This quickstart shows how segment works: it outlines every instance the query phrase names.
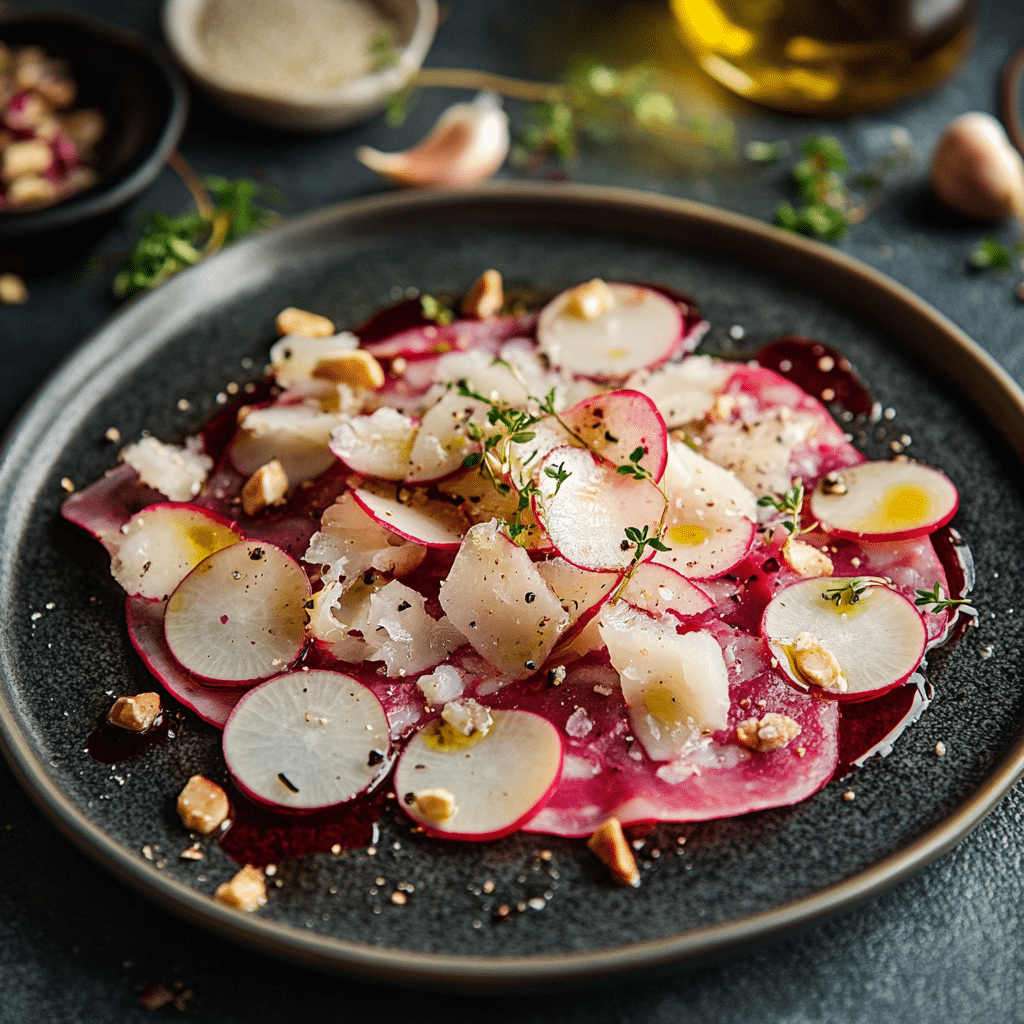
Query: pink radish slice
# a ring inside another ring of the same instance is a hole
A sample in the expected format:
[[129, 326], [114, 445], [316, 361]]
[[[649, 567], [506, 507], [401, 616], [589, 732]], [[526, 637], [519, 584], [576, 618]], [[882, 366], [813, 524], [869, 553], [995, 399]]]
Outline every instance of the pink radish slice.
[[[561, 418], [586, 445], [616, 466], [627, 466], [634, 464], [646, 471], [656, 482], [662, 478], [667, 460], [667, 429], [660, 413], [652, 400], [638, 391], [620, 390], [583, 400], [562, 414]], [[635, 460], [631, 457], [638, 451], [642, 451], [641, 457]]]
[[655, 617], [668, 614], [681, 617], [700, 614], [715, 606], [710, 597], [676, 570], [653, 562], [647, 562], [638, 566], [622, 591], [621, 596], [627, 603]]
[[956, 487], [941, 472], [913, 462], [867, 462], [840, 470], [835, 478], [823, 478], [812, 493], [810, 504], [812, 516], [819, 521], [826, 531], [845, 537], [875, 541], [891, 541], [912, 539], [933, 532], [951, 520], [958, 508], [959, 498]]
[[157, 491], [142, 484], [137, 471], [127, 464], [121, 464], [87, 487], [70, 495], [63, 503], [61, 513], [64, 519], [84, 529], [103, 544], [111, 556], [116, 552], [121, 540], [120, 529], [135, 513], [148, 506], [164, 500], [164, 496]]
[[379, 699], [361, 683], [347, 675], [331, 671], [315, 670], [289, 673], [274, 677], [244, 694], [224, 727], [223, 752], [229, 769], [242, 790], [257, 801], [293, 810], [308, 811], [345, 802], [367, 789], [389, 769], [390, 740], [388, 720]]
[[117, 552], [112, 558], [111, 571], [117, 581], [131, 595], [164, 602], [192, 568], [215, 551], [240, 541], [244, 538], [237, 526], [213, 512], [185, 503], [164, 503], [151, 506], [138, 513], [121, 528], [122, 539]]
[[[626, 569], [633, 560], [635, 549], [626, 538], [626, 528], [648, 529], [648, 535], [656, 535], [664, 506], [664, 498], [654, 483], [620, 475], [608, 464], [599, 462], [585, 449], [566, 446], [550, 452], [542, 464], [538, 479], [540, 498], [535, 504], [535, 512], [559, 554], [568, 561], [584, 569], [611, 571]], [[568, 472], [559, 486], [557, 476]], [[644, 552], [645, 559], [653, 553], [653, 548]]]
[[677, 305], [662, 293], [642, 286], [611, 283], [607, 285], [614, 299], [614, 305], [590, 319], [569, 312], [576, 289], [570, 289], [556, 296], [540, 313], [537, 330], [539, 349], [553, 365], [579, 375], [600, 379], [622, 377], [642, 368], [658, 365], [668, 360], [677, 351], [683, 331], [683, 318]]
[[383, 340], [366, 344], [364, 348], [378, 359], [392, 359], [399, 357], [409, 360], [483, 347], [496, 354], [504, 341], [530, 331], [534, 320], [533, 316], [518, 317], [499, 317], [488, 320], [457, 320], [445, 326], [430, 324], [402, 331]]
[[410, 451], [405, 476], [406, 482], [420, 484], [438, 481], [458, 471], [467, 455], [480, 450], [480, 444], [469, 436], [470, 424], [485, 425], [488, 406], [477, 400], [460, 396], [455, 389], [445, 392], [437, 402], [424, 412]]
[[[431, 722], [414, 735], [398, 761], [394, 781], [399, 806], [432, 836], [469, 841], [496, 839], [514, 832], [543, 806], [559, 779], [562, 766], [562, 739], [553, 724], [525, 710], [493, 711], [493, 725], [484, 733], [475, 733], [467, 737], [442, 721]], [[424, 813], [422, 801], [416, 798], [430, 789], [451, 796], [455, 812], [441, 820]]]
[[331, 435], [330, 449], [343, 463], [356, 472], [386, 480], [399, 481], [405, 478], [414, 441], [416, 421], [388, 407], [382, 407], [369, 416], [355, 416], [344, 419]]
[[137, 598], [128, 598], [126, 602], [126, 617], [129, 636], [136, 650], [148, 668], [171, 696], [192, 710], [207, 723], [222, 728], [232, 710], [245, 691], [242, 687], [213, 687], [205, 684], [186, 672], [172, 657], [164, 636], [165, 603], [148, 601]]
[[168, 600], [164, 632], [172, 654], [185, 669], [201, 678], [228, 683], [264, 679], [287, 668], [301, 652], [306, 639], [304, 607], [311, 594], [310, 582], [297, 562], [281, 549], [265, 543], [249, 541], [226, 547], [209, 556], [188, 574]]
[[575, 622], [588, 611], [595, 608], [611, 593], [622, 577], [618, 572], [611, 573], [583, 570], [559, 557], [535, 563], [535, 568], [548, 585], [569, 617], [571, 623]]
[[375, 522], [404, 539], [428, 547], [434, 547], [453, 551], [457, 550], [465, 533], [465, 524], [456, 509], [448, 503], [426, 499], [414, 506], [403, 504], [395, 498], [363, 489], [355, 489], [351, 493], [355, 501]]
[[[797, 582], [783, 589], [770, 601], [763, 615], [761, 630], [787, 678], [799, 689], [839, 700], [860, 700], [879, 695], [906, 680], [918, 668], [925, 651], [927, 636], [923, 617], [909, 600], [884, 584], [866, 585], [863, 578], [828, 577]], [[828, 688], [812, 684], [803, 663], [810, 654], [801, 654], [800, 636], [806, 634], [815, 639], [837, 662], [847, 685]]]

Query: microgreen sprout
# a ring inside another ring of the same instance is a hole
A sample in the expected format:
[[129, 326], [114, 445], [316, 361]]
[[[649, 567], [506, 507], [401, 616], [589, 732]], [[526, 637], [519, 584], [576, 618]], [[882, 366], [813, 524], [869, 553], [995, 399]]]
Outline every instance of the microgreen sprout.
[[935, 614], [956, 609], [961, 609], [968, 614], [976, 615], [977, 613], [966, 598], [955, 599], [943, 596], [940, 584], [938, 580], [931, 591], [917, 589], [916, 594], [915, 605], [925, 607], [931, 612]]

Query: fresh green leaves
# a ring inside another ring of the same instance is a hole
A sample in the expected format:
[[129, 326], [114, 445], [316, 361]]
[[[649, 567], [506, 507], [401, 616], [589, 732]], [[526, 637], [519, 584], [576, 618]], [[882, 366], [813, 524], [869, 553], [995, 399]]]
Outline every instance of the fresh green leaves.
[[992, 237], [984, 237], [969, 258], [970, 265], [977, 269], [986, 269], [1001, 272], [1009, 271], [1012, 267], [1014, 256], [1021, 257], [1024, 253], [1024, 242], [1019, 241], [1013, 244], [1009, 249], [1001, 244], [998, 240]]
[[849, 224], [850, 202], [845, 182], [845, 176], [849, 163], [839, 141], [831, 136], [816, 136], [803, 141], [800, 146], [802, 158], [791, 168], [803, 205], [796, 208], [789, 202], [780, 202], [776, 209], [776, 223], [785, 229], [825, 240], [836, 240], [844, 235]]
[[876, 585], [874, 581], [860, 578], [845, 580], [838, 584], [822, 591], [822, 598], [840, 607], [844, 605], [852, 605], [857, 603], [870, 586]]
[[628, 464], [621, 465], [617, 466], [617, 473], [626, 476], [630, 476], [638, 480], [648, 479], [651, 475], [645, 468], [639, 465], [640, 461], [647, 452], [645, 448], [641, 447], [636, 447], [630, 455]]
[[454, 320], [455, 315], [453, 310], [434, 296], [427, 294], [420, 297], [421, 310], [424, 317], [437, 323], [441, 326], [447, 326]]
[[650, 548], [656, 551], [663, 552], [670, 550], [656, 535], [649, 535], [649, 528], [646, 524], [642, 529], [635, 527], [626, 527], [624, 546], [636, 546], [633, 561], [635, 566], [642, 560], [646, 548]]
[[792, 535], [797, 534], [804, 498], [804, 490], [801, 478], [796, 478], [790, 488], [782, 495], [778, 497], [766, 495], [757, 500], [760, 507], [772, 507], [787, 517], [781, 524]]
[[969, 613], [976, 614], [966, 598], [955, 599], [943, 596], [940, 584], [937, 580], [932, 590], [916, 590], [915, 605], [925, 607], [930, 611], [936, 614], [964, 606], [964, 611]]

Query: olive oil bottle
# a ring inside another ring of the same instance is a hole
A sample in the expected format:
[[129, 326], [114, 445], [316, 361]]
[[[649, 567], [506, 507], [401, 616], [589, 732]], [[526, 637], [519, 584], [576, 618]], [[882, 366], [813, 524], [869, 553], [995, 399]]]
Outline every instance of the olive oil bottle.
[[973, 37], [975, 0], [670, 0], [681, 35], [705, 71], [730, 90], [765, 105], [808, 114], [839, 115], [881, 105], [937, 83], [952, 70], [967, 52]]

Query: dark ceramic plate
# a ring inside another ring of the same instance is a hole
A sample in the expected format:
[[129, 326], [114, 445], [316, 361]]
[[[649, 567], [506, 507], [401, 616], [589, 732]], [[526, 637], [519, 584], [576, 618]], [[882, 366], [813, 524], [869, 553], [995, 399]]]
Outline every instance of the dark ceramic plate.
[[[1024, 496], [1021, 489], [1024, 399], [1008, 377], [948, 321], [883, 276], [831, 250], [731, 214], [650, 195], [584, 187], [508, 185], [466, 195], [396, 195], [359, 201], [308, 216], [233, 248], [132, 305], [97, 332], [52, 378], [10, 435], [0, 478], [0, 622], [0, 723], [6, 754], [29, 792], [71, 839], [133, 887], [199, 924], [293, 960], [388, 982], [499, 989], [606, 980], [719, 954], [836, 912], [905, 877], [963, 837], [1017, 779], [1024, 765], [1024, 692], [1018, 681], [1024, 601]], [[546, 293], [593, 276], [662, 282], [694, 295], [712, 325], [710, 348], [751, 350], [784, 332], [812, 335], [847, 353], [880, 403], [896, 411], [867, 437], [868, 453], [881, 457], [905, 433], [913, 456], [942, 468], [958, 483], [963, 500], [956, 521], [978, 559], [980, 627], [930, 659], [935, 701], [890, 753], [797, 806], [696, 826], [656, 830], [643, 854], [643, 884], [637, 891], [616, 888], [581, 843], [526, 835], [482, 845], [448, 845], [411, 834], [407, 826], [385, 814], [376, 847], [283, 862], [268, 907], [252, 917], [222, 909], [208, 895], [235, 867], [215, 844], [200, 862], [178, 859], [188, 843], [174, 812], [174, 796], [193, 771], [224, 777], [217, 732], [185, 713], [174, 739], [110, 769], [83, 754], [84, 741], [116, 695], [152, 685], [125, 634], [120, 591], [109, 575], [105, 553], [59, 519], [63, 477], [84, 485], [114, 464], [117, 446], [103, 439], [111, 425], [129, 440], [145, 429], [167, 439], [194, 433], [217, 408], [217, 394], [260, 373], [279, 308], [292, 304], [324, 312], [343, 325], [355, 325], [406, 287], [459, 294], [489, 265], [500, 269], [509, 283]], [[412, 887], [404, 907], [388, 900], [400, 881]], [[747, 329], [741, 344], [729, 340], [735, 323]], [[506, 921], [492, 915], [501, 903], [514, 908]], [[527, 901], [548, 894], [540, 911]]]

